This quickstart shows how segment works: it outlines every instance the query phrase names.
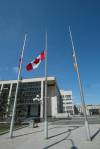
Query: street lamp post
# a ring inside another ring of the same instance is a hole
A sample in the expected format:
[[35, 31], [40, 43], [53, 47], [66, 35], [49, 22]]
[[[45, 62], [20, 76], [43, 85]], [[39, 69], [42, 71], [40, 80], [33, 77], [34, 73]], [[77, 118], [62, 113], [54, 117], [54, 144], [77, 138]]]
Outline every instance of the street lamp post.
[[35, 98], [33, 98], [33, 102], [36, 101], [38, 102], [38, 104], [42, 103], [42, 101], [40, 97], [39, 98], [39, 94], [38, 96], [37, 94]]
[[39, 95], [36, 95], [36, 98], [33, 98], [33, 101], [41, 101], [41, 98], [40, 100]]

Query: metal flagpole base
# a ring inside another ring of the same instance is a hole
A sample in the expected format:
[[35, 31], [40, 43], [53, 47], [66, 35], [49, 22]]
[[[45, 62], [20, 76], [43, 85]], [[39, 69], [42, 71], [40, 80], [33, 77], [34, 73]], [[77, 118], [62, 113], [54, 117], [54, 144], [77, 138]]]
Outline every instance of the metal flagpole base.
[[45, 135], [45, 139], [48, 139], [48, 122], [46, 120], [44, 123], [45, 128], [44, 129]]
[[91, 141], [90, 131], [88, 122], [89, 121], [85, 120], [85, 125], [87, 136], [87, 140], [90, 141]]
[[14, 121], [14, 116], [12, 116], [11, 125], [10, 123], [10, 128], [9, 137], [12, 138], [13, 138], [13, 133]]
[[12, 131], [11, 133], [10, 131], [9, 138], [11, 138], [12, 140], [13, 136]]

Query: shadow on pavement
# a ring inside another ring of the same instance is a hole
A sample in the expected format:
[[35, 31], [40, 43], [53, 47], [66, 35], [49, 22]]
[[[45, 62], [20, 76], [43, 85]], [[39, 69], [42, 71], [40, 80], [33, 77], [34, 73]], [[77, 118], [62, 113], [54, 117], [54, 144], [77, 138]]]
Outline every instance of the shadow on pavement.
[[56, 142], [48, 146], [47, 146], [44, 148], [42, 149], [48, 149], [53, 146], [58, 144], [59, 143], [63, 141], [68, 140], [70, 141], [72, 145], [70, 149], [78, 149], [75, 145], [73, 140], [71, 139], [67, 139], [70, 135], [72, 130], [74, 130], [78, 128], [80, 126], [76, 126], [74, 129], [70, 129], [67, 131], [61, 133], [57, 135], [50, 137], [48, 138], [50, 138], [63, 134], [67, 132], [69, 132], [67, 136], [63, 139]]
[[75, 146], [72, 146], [71, 149], [79, 149]]
[[72, 129], [68, 129], [68, 130], [55, 135], [48, 137], [48, 139], [58, 136], [71, 131], [76, 129], [80, 127], [78, 126], [74, 126], [74, 128]]
[[[42, 129], [38, 131], [35, 131], [28, 133], [17, 135], [18, 136], [13, 136], [13, 139], [19, 137], [27, 135], [32, 135], [30, 134], [42, 132], [45, 130], [43, 129]], [[57, 128], [62, 128], [58, 126], [54, 127], [47, 129], [49, 130]], [[33, 129], [35, 129], [34, 127]]]
[[70, 141], [72, 145], [71, 149], [78, 149], [75, 145], [74, 141], [71, 139], [66, 139]]
[[98, 129], [93, 135], [91, 138], [91, 142], [93, 140], [100, 131], [100, 129]]
[[[61, 142], [67, 140], [65, 138], [63, 139], [58, 141], [48, 146], [47, 146], [44, 148], [42, 149], [47, 149]], [[69, 134], [65, 137], [68, 138], [70, 136], [71, 132], [69, 132]]]

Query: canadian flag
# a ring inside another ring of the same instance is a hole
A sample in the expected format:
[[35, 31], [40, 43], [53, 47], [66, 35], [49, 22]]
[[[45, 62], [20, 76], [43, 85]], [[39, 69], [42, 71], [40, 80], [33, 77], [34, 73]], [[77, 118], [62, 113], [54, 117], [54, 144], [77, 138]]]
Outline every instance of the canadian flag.
[[27, 71], [31, 71], [32, 69], [36, 69], [39, 65], [41, 62], [41, 61], [45, 59], [46, 53], [44, 50], [43, 52], [41, 52], [39, 56], [33, 60], [33, 61], [26, 65], [26, 69]]

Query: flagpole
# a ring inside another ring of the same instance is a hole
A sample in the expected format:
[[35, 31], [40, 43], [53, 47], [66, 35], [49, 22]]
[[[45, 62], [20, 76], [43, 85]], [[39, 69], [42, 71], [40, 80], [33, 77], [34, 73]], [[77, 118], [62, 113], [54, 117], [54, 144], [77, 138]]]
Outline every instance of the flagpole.
[[9, 135], [11, 139], [13, 136], [13, 131], [15, 116], [16, 108], [17, 100], [18, 90], [20, 77], [22, 65], [23, 57], [25, 46], [27, 34], [25, 34], [24, 43], [23, 42], [23, 47], [21, 55], [21, 58], [19, 66], [18, 75], [16, 89], [15, 96], [13, 108], [12, 117], [10, 127], [10, 132]]
[[47, 112], [48, 114], [47, 107], [47, 54], [48, 56], [47, 51], [47, 31], [45, 34], [45, 50], [46, 54], [45, 61], [45, 106], [44, 119], [44, 127], [45, 139], [48, 139], [48, 116]]
[[81, 101], [84, 115], [85, 121], [85, 126], [87, 134], [87, 140], [91, 141], [89, 140], [91, 140], [90, 134], [90, 131], [87, 117], [86, 111], [86, 107], [85, 103], [83, 90], [82, 83], [80, 77], [79, 69], [78, 66], [76, 56], [75, 50], [73, 42], [71, 30], [69, 25], [69, 30], [71, 42], [73, 51], [73, 55], [75, 63], [76, 73], [77, 71], [78, 82], [80, 90]]

